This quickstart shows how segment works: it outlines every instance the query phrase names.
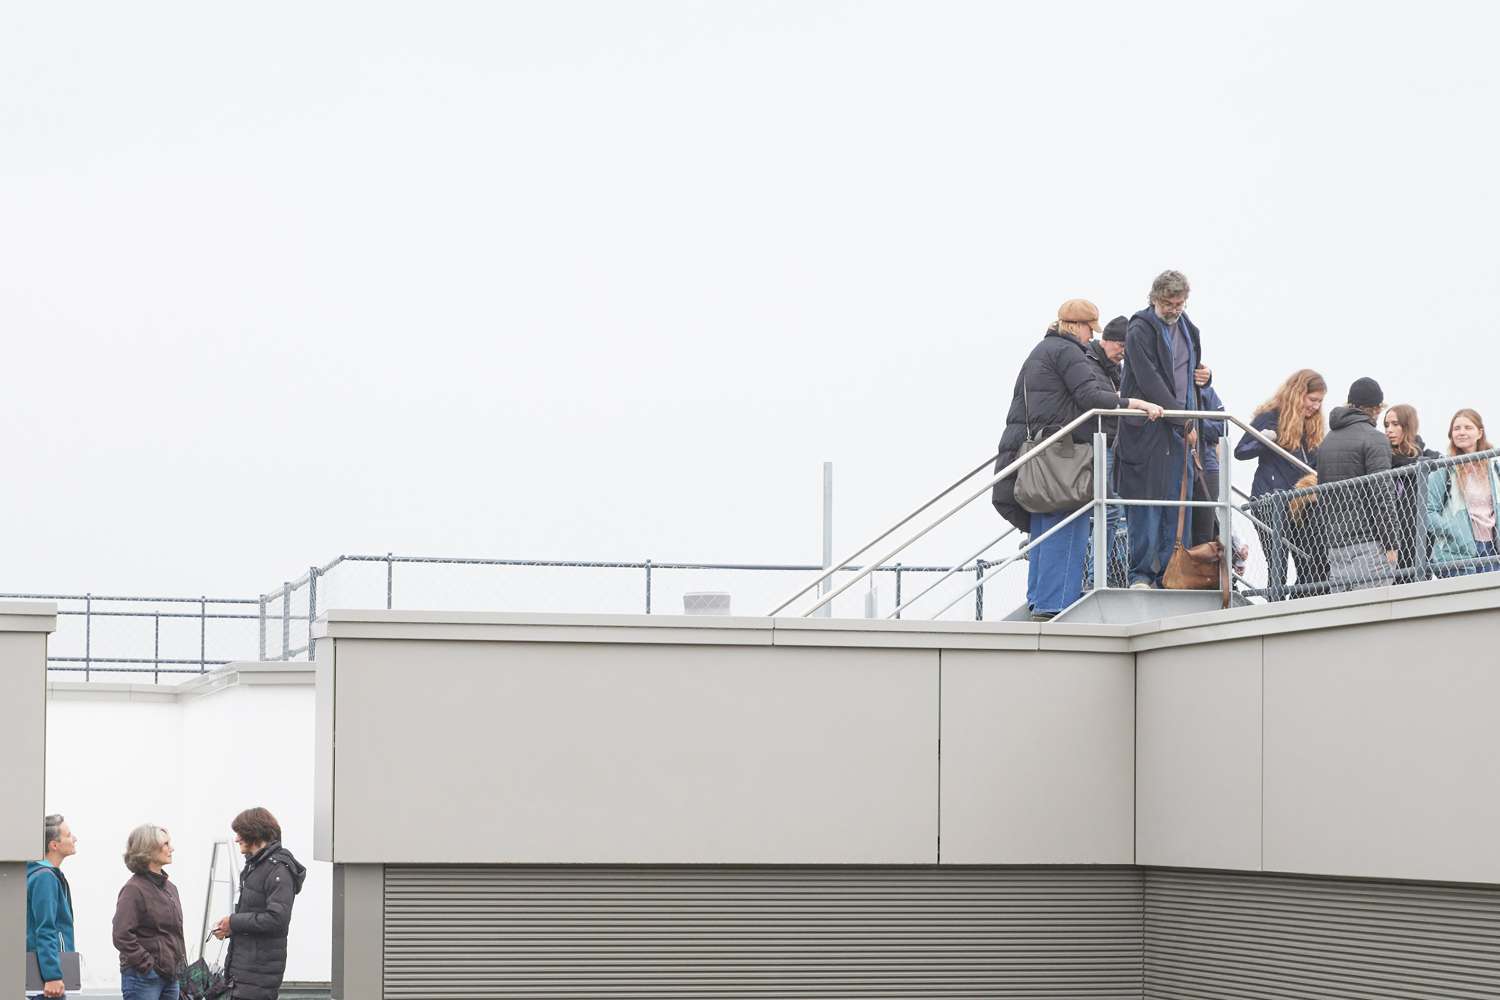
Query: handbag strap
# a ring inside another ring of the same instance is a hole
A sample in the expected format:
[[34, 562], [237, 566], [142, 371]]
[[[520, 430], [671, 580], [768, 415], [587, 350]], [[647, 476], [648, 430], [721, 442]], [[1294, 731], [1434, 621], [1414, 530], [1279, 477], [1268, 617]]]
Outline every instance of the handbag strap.
[[[1179, 502], [1184, 504], [1187, 498], [1188, 478], [1191, 473], [1191, 466], [1190, 449], [1186, 447], [1186, 439], [1184, 439], [1185, 450], [1184, 455], [1184, 465], [1180, 489]], [[1182, 548], [1182, 537], [1186, 510], [1186, 506], [1179, 506], [1176, 533], [1175, 547]]]

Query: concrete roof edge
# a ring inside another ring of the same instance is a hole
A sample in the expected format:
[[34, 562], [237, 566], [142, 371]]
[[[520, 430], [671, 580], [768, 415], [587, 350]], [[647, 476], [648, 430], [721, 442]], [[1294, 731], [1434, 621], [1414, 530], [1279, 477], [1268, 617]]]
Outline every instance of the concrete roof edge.
[[0, 632], [51, 632], [56, 631], [57, 603], [48, 601], [0, 601]]

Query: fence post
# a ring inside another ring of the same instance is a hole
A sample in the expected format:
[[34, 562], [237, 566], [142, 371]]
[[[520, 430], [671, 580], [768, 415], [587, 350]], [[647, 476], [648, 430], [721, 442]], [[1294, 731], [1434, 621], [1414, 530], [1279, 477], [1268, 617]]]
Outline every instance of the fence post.
[[386, 607], [389, 611], [393, 606], [393, 553], [388, 552], [386, 560], [387, 568], [386, 593]]
[[309, 611], [307, 629], [307, 660], [312, 661], [314, 657], [314, 648], [313, 623], [316, 616], [318, 567], [311, 566], [308, 573], [309, 583]]
[[91, 607], [92, 601], [91, 592], [86, 595], [85, 622], [85, 682], [89, 681], [91, 677]]
[[895, 618], [899, 620], [901, 617], [902, 593], [902, 566], [899, 562], [894, 566], [895, 588], [895, 605], [896, 609]]
[[985, 571], [988, 565], [987, 561], [981, 558], [975, 558], [976, 575], [980, 585], [975, 589], [975, 621], [983, 621], [984, 610], [983, 597], [983, 586]]
[[284, 580], [282, 596], [283, 605], [282, 618], [282, 652], [279, 660], [285, 661], [289, 659], [290, 641], [290, 607], [291, 583]]
[[1093, 437], [1093, 450], [1094, 504], [1092, 513], [1093, 569], [1092, 590], [1108, 589], [1108, 574], [1110, 541], [1107, 537], [1107, 449], [1107, 436], [1101, 431], [1096, 431]]
[[1286, 599], [1286, 578], [1288, 569], [1289, 553], [1286, 536], [1287, 528], [1288, 508], [1286, 498], [1272, 494], [1268, 506], [1268, 512], [1271, 523], [1271, 543], [1268, 561], [1268, 577], [1269, 599], [1274, 602]]
[[1430, 558], [1428, 528], [1426, 514], [1427, 484], [1431, 469], [1429, 460], [1420, 458], [1415, 464], [1416, 474], [1413, 486], [1413, 499], [1417, 514], [1414, 519], [1416, 527], [1414, 538], [1414, 574], [1413, 579], [1417, 581], [1426, 580], [1430, 574]]
[[649, 616], [652, 612], [652, 561], [648, 558], [644, 562], [645, 578], [645, 613]]
[[206, 672], [206, 623], [207, 619], [206, 610], [206, 595], [200, 595], [200, 674]]
[[160, 659], [159, 645], [160, 633], [160, 614], [158, 611], [154, 616], [153, 672], [153, 683], [159, 683]]
[[259, 659], [264, 662], [267, 658], [267, 595], [261, 594], [259, 601]]

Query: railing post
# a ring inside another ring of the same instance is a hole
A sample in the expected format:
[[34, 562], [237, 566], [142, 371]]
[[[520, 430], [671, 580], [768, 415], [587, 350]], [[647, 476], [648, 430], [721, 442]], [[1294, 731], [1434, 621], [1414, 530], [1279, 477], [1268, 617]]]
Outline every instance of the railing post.
[[1226, 425], [1218, 443], [1219, 473], [1218, 498], [1221, 502], [1220, 515], [1220, 540], [1223, 550], [1223, 570], [1231, 594], [1233, 590], [1233, 550], [1232, 513], [1234, 509], [1232, 493], [1232, 469], [1230, 463], [1229, 439]]
[[386, 589], [386, 608], [390, 610], [393, 606], [393, 553], [388, 552], [386, 559], [387, 572]]
[[92, 600], [91, 593], [87, 593], [85, 599], [86, 604], [85, 611], [85, 682], [89, 681], [91, 677], [91, 610]]
[[983, 599], [983, 587], [984, 575], [988, 564], [983, 558], [976, 558], [975, 566], [978, 583], [975, 592], [975, 621], [983, 621], [984, 610]]
[[313, 623], [316, 616], [318, 568], [314, 566], [310, 566], [308, 575], [309, 583], [309, 610], [307, 628], [307, 659], [311, 662], [314, 658], [314, 649], [315, 641], [313, 635]]
[[159, 683], [160, 661], [160, 614], [158, 611], [154, 616], [153, 674], [153, 683]]
[[282, 652], [279, 660], [285, 661], [289, 659], [290, 643], [290, 609], [291, 583], [284, 580], [282, 596], [283, 605], [282, 618]]
[[200, 595], [200, 673], [206, 672], [206, 623], [207, 619], [206, 610], [206, 595]]
[[1107, 589], [1110, 546], [1110, 541], [1107, 537], [1107, 502], [1108, 492], [1107, 459], [1107, 435], [1100, 430], [1093, 434], [1093, 464], [1094, 508], [1092, 514], [1093, 568], [1093, 590]]
[[267, 597], [263, 593], [259, 600], [259, 614], [258, 618], [259, 628], [259, 658], [262, 662], [267, 660]]
[[652, 561], [648, 558], [644, 562], [645, 580], [645, 613], [649, 616], [652, 612]]
[[902, 596], [902, 566], [899, 562], [894, 566], [895, 590], [895, 618], [899, 620], [901, 616]]

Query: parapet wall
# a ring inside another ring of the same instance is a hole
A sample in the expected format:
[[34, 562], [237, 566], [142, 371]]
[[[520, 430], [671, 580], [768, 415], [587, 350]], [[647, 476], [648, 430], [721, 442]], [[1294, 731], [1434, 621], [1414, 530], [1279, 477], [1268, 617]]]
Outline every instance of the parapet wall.
[[[322, 627], [319, 668], [318, 858], [344, 864], [1138, 864], [1500, 884], [1500, 733], [1486, 718], [1500, 698], [1500, 578], [1470, 577], [1124, 626], [941, 623], [333, 611]], [[437, 816], [465, 831], [459, 839], [433, 836]]]

